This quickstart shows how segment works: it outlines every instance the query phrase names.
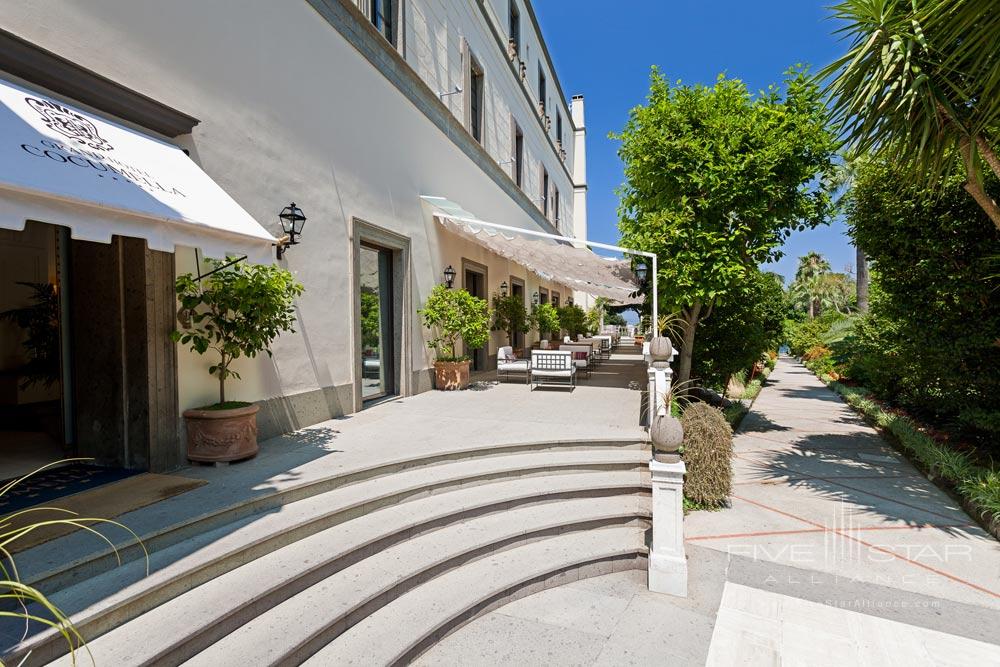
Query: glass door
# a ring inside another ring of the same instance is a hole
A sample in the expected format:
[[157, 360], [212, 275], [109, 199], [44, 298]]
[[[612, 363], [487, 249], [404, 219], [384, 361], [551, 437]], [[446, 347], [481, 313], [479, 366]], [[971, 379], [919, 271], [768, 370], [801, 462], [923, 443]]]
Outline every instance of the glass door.
[[360, 260], [361, 382], [362, 400], [367, 401], [396, 393], [393, 342], [392, 251], [363, 244], [360, 249]]

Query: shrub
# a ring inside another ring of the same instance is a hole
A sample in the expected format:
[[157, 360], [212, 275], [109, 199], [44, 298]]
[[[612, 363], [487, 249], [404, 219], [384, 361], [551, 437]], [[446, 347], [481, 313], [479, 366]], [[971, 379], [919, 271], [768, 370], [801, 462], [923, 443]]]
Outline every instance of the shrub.
[[784, 337], [783, 320], [786, 310], [781, 282], [774, 274], [752, 271], [742, 278], [739, 287], [730, 295], [714, 305], [710, 316], [699, 325], [693, 356], [693, 373], [705, 386], [723, 389], [733, 374], [751, 367], [766, 351], [777, 347]]
[[561, 326], [557, 309], [549, 303], [542, 303], [535, 307], [532, 314], [534, 323], [536, 328], [543, 337], [545, 334], [556, 335], [560, 332]]
[[[1000, 300], [997, 296], [996, 256], [1000, 255], [1000, 236], [988, 218], [963, 189], [964, 176], [946, 173], [934, 190], [915, 184], [902, 167], [877, 162], [860, 164], [849, 196], [847, 214], [851, 235], [873, 263], [869, 313], [856, 325], [855, 357], [848, 366], [849, 376], [870, 388], [878, 397], [890, 400], [923, 417], [947, 423], [972, 407], [987, 412], [1000, 411], [1000, 354], [995, 343], [1000, 335]], [[987, 171], [984, 175], [985, 186], [993, 198], [1000, 196], [1000, 183]], [[997, 441], [986, 430], [980, 442]]]
[[303, 293], [303, 286], [295, 280], [291, 273], [277, 265], [258, 265], [238, 260], [234, 263], [211, 259], [213, 271], [209, 276], [197, 278], [189, 273], [176, 278], [175, 291], [181, 303], [182, 328], [171, 333], [171, 340], [190, 346], [192, 351], [203, 354], [210, 350], [219, 355], [219, 362], [207, 370], [219, 380], [220, 405], [226, 404], [225, 383], [229, 376], [240, 380], [240, 375], [229, 367], [233, 361], [243, 356], [253, 358], [262, 351], [271, 356], [270, 345], [279, 334], [287, 331], [294, 332], [295, 316], [294, 299]]
[[728, 421], [721, 411], [705, 403], [693, 403], [685, 409], [681, 419], [684, 432], [683, 456], [687, 469], [684, 491], [686, 496], [696, 503], [707, 506], [719, 506], [725, 503], [729, 496], [732, 482], [732, 459], [733, 453], [732, 430]]
[[801, 356], [803, 361], [813, 361], [825, 356], [829, 356], [831, 352], [830, 349], [822, 345], [814, 345]]
[[508, 345], [513, 345], [517, 333], [526, 333], [530, 330], [532, 323], [531, 319], [520, 296], [512, 294], [505, 297], [495, 293], [493, 300], [493, 328], [506, 333]]
[[557, 311], [561, 329], [565, 330], [569, 336], [575, 338], [580, 335], [586, 333], [587, 328], [585, 311], [579, 306], [573, 304], [559, 307]]
[[440, 284], [434, 287], [423, 308], [417, 313], [422, 317], [424, 326], [437, 332], [437, 336], [428, 341], [428, 346], [436, 349], [438, 361], [451, 361], [461, 359], [455, 355], [459, 338], [464, 342], [466, 349], [476, 349], [486, 344], [489, 337], [489, 309], [486, 300], [476, 297], [461, 289], [450, 289]]

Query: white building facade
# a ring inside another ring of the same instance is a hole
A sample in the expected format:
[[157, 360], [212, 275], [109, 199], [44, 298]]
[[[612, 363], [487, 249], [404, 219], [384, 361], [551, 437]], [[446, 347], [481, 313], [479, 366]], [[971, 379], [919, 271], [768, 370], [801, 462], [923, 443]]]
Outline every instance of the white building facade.
[[[227, 399], [262, 402], [258, 420], [262, 438], [361, 410], [376, 399], [431, 390], [433, 353], [416, 312], [450, 265], [456, 273], [455, 284], [489, 300], [505, 284], [529, 304], [537, 292], [540, 300], [564, 305], [575, 287], [548, 280], [443, 228], [422, 196], [445, 197], [484, 219], [515, 227], [580, 238], [586, 237], [585, 137], [582, 96], [566, 101], [529, 0], [252, 0], [237, 2], [98, 0], [8, 0], [0, 10], [0, 78], [180, 148], [238, 204], [276, 238], [281, 235], [277, 214], [293, 200], [308, 217], [301, 239], [280, 260], [306, 288], [297, 305], [297, 332], [280, 336], [268, 356], [236, 363], [242, 379], [227, 386]], [[164, 340], [175, 325], [171, 287], [176, 274], [199, 271], [204, 249], [179, 243], [172, 254], [153, 251], [126, 238], [100, 249], [45, 230], [59, 220], [37, 219], [20, 231], [0, 230], [0, 258], [23, 256], [26, 237], [39, 238], [34, 274], [0, 275], [0, 281], [64, 279], [68, 326], [63, 326], [62, 449], [129, 467], [168, 469], [184, 463], [181, 411], [217, 400], [217, 381], [207, 373], [212, 360]], [[111, 340], [104, 366], [96, 367], [84, 347], [107, 347], [102, 340], [80, 340], [97, 312]], [[375, 294], [383, 327], [376, 343], [362, 331], [363, 312]], [[484, 351], [470, 351], [479, 369], [490, 369], [507, 335], [496, 331]], [[130, 308], [129, 286], [145, 277], [145, 292], [134, 299], [150, 306], [139, 315]], [[105, 290], [100, 276], [115, 274], [118, 281], [92, 300], [96, 312], [82, 307], [90, 298], [82, 285]], [[112, 398], [95, 405], [94, 387]], [[28, 297], [9, 290], [11, 307]], [[75, 259], [60, 264], [60, 246]], [[517, 347], [530, 346], [538, 334], [529, 334]], [[96, 257], [85, 276], [87, 252]]]

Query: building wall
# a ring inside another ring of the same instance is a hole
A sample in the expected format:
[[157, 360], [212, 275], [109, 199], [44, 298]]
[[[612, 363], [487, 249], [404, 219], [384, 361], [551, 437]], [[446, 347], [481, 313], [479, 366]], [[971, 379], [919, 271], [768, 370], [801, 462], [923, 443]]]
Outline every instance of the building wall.
[[[411, 239], [411, 301], [420, 306], [449, 263], [458, 267], [463, 256], [490, 266], [490, 291], [517, 267], [441, 232], [419, 194], [447, 196], [481, 217], [510, 225], [538, 228], [538, 223], [450, 137], [346, 40], [341, 30], [365, 32], [366, 25], [334, 25], [316, 8], [339, 0], [296, 1], [242, 0], [238, 2], [89, 0], [8, 0], [1, 11], [5, 29], [202, 121], [191, 134], [176, 140], [202, 168], [262, 224], [279, 236], [277, 213], [293, 199], [308, 215], [304, 236], [281, 260], [307, 288], [298, 302], [298, 332], [281, 336], [273, 346], [274, 356], [236, 362], [243, 379], [227, 388], [227, 398], [241, 400], [299, 396], [302, 401], [284, 401], [269, 431], [293, 428], [354, 409], [349, 397], [356, 373], [354, 365], [351, 222], [356, 219]], [[459, 74], [460, 42], [465, 39], [486, 71], [488, 121], [486, 148], [493, 157], [503, 156], [505, 107], [524, 114], [529, 107], [502, 68], [503, 57], [475, 1], [406, 0], [408, 59], [426, 77], [451, 81]], [[218, 386], [206, 371], [213, 360], [178, 349], [180, 409], [214, 402]], [[521, 123], [530, 153], [548, 165], [550, 177], [560, 187], [567, 224], [571, 224], [572, 184], [551, 146], [546, 153], [540, 124]], [[409, 365], [415, 375], [425, 375], [433, 359], [417, 317], [409, 318]], [[195, 250], [178, 250], [176, 273], [196, 270]], [[448, 100], [448, 107], [458, 119], [458, 100]], [[564, 109], [565, 134], [573, 127]], [[522, 35], [531, 34], [523, 12]], [[528, 277], [528, 296], [538, 283]], [[495, 354], [499, 334], [494, 336], [490, 354]]]

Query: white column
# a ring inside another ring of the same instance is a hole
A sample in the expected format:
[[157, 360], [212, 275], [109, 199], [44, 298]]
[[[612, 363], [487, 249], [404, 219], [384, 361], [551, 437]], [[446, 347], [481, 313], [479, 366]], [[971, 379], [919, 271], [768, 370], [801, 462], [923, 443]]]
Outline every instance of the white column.
[[652, 504], [653, 532], [652, 545], [648, 561], [648, 586], [651, 591], [683, 597], [687, 597], [687, 566], [683, 538], [683, 478], [685, 471], [685, 465], [682, 460], [675, 463], [664, 463], [651, 459], [649, 463], [652, 481]]

